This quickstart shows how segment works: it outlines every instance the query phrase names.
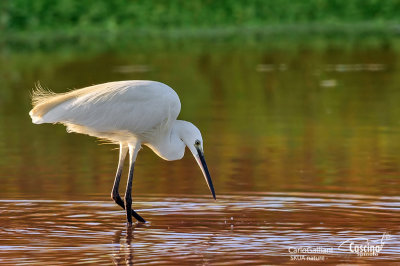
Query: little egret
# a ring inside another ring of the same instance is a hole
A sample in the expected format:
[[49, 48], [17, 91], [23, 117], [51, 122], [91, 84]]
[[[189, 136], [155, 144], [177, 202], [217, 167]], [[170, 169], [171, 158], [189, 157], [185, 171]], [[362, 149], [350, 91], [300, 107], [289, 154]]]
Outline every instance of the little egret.
[[[128, 225], [132, 225], [132, 215], [140, 222], [146, 221], [132, 209], [132, 184], [135, 160], [142, 144], [147, 146], [154, 151], [157, 155], [166, 160], [178, 160], [182, 158], [187, 146], [199, 165], [214, 199], [216, 199], [214, 188], [204, 157], [202, 136], [198, 128], [188, 121], [176, 120], [181, 108], [179, 97], [173, 89], [163, 83], [152, 81], [117, 81], [87, 87], [63, 93], [55, 93], [42, 89], [39, 85], [32, 95], [33, 108], [29, 113], [34, 124], [50, 123], [61, 123], [67, 127], [67, 131], [85, 134], [107, 140], [120, 145], [118, 166], [111, 195], [113, 200], [126, 211]], [[129, 156], [130, 166], [125, 195], [125, 203], [121, 198], [118, 191], [124, 160], [129, 150]]]

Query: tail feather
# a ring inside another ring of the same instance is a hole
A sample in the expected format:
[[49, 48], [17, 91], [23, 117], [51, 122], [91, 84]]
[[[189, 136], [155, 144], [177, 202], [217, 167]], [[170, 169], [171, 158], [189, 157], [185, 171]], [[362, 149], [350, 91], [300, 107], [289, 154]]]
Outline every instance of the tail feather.
[[42, 87], [42, 85], [38, 81], [35, 85], [35, 89], [32, 91], [31, 96], [32, 100], [32, 104], [34, 107], [36, 106], [45, 100], [57, 94], [53, 92], [48, 89]]
[[[56, 106], [70, 99], [75, 97], [75, 94], [70, 92], [62, 93], [55, 93], [49, 90], [44, 88], [38, 82], [33, 90], [31, 95], [33, 108], [29, 113], [32, 119], [32, 123], [39, 124], [49, 122], [43, 120], [43, 116]], [[55, 120], [50, 122], [56, 122]]]

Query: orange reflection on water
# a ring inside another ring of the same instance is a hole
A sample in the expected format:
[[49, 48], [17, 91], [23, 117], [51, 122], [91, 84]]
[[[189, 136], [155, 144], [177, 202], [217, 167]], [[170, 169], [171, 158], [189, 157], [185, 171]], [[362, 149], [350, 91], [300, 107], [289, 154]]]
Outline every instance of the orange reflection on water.
[[[221, 196], [215, 203], [206, 198], [164, 197], [140, 197], [134, 207], [139, 210], [150, 223], [139, 224], [130, 229], [126, 229], [124, 213], [112, 202], [83, 201], [0, 201], [1, 220], [0, 243], [0, 259], [2, 263], [13, 264], [20, 263], [37, 264], [53, 262], [60, 264], [81, 263], [126, 265], [137, 264], [215, 264], [228, 262], [232, 264], [274, 264], [289, 263], [292, 258], [288, 248], [311, 247], [319, 247], [332, 248], [333, 252], [323, 255], [325, 261], [331, 263], [393, 262], [400, 260], [398, 245], [400, 214], [400, 197], [382, 197], [338, 194], [296, 193], [285, 195], [278, 193], [265, 194]], [[338, 248], [343, 241], [358, 237], [367, 238], [371, 241], [379, 240], [385, 232], [391, 236], [386, 242], [378, 256], [360, 257], [347, 251]]]

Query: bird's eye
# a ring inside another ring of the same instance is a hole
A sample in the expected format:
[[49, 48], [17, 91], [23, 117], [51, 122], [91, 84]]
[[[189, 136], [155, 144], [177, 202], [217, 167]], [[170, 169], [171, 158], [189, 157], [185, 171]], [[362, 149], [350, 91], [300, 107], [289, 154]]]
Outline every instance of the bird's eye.
[[198, 140], [195, 141], [195, 146], [199, 146], [200, 145], [200, 141]]

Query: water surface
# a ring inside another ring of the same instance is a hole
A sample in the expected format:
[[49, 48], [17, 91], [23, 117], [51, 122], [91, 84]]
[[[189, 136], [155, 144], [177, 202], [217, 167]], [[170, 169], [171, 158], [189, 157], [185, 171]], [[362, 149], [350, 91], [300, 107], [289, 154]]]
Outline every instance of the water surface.
[[[77, 263], [100, 264], [152, 263], [157, 264], [266, 264], [295, 263], [288, 248], [305, 246], [333, 248], [332, 252], [323, 256], [325, 262], [375, 263], [399, 261], [400, 159], [400, 123], [399, 56], [395, 47], [346, 49], [299, 46], [282, 49], [251, 43], [246, 45], [221, 43], [207, 44], [181, 40], [171, 43], [126, 46], [118, 50], [101, 51], [62, 49], [55, 51], [0, 51], [0, 262], [7, 264], [66, 264]], [[177, 90], [182, 102], [181, 119], [191, 121], [199, 127], [203, 134], [205, 153], [217, 194], [217, 201], [213, 201], [199, 169], [189, 153], [181, 161], [165, 162], [145, 147], [139, 154], [135, 169], [133, 191], [135, 208], [151, 223], [137, 226], [131, 231], [126, 230], [124, 213], [109, 199], [118, 157], [117, 146], [104, 145], [87, 136], [66, 133], [62, 125], [33, 125], [28, 115], [30, 108], [29, 94], [36, 81], [57, 92], [108, 81], [129, 79], [145, 79], [162, 81]], [[339, 247], [342, 241], [361, 237], [364, 244], [385, 240], [384, 246], [377, 256], [359, 256]]]
[[[129, 230], [120, 222], [126, 217], [112, 202], [96, 201], [55, 201], [49, 200], [21, 201], [0, 201], [1, 220], [7, 220], [7, 226], [2, 228], [0, 235], [0, 251], [2, 262], [12, 264], [18, 263], [37, 264], [50, 263], [55, 264], [84, 263], [107, 265], [114, 263], [118, 265], [135, 264], [221, 264], [276, 264], [294, 262], [294, 249], [302, 247], [309, 247], [331, 249], [330, 253], [319, 255], [319, 261], [332, 263], [345, 262], [359, 263], [394, 262], [400, 260], [398, 249], [400, 233], [398, 226], [400, 219], [400, 198], [334, 194], [270, 193], [263, 195], [257, 194], [249, 196], [238, 195], [222, 196], [215, 202], [210, 203], [208, 199], [200, 197], [187, 197], [183, 195], [159, 197], [139, 197], [135, 205], [149, 221], [147, 224], [136, 224]], [[356, 238], [366, 238], [372, 243], [381, 243], [382, 236], [386, 239], [383, 248], [378, 256], [361, 257], [351, 253], [348, 246], [339, 247], [344, 241]], [[306, 254], [311, 257], [317, 254]]]

